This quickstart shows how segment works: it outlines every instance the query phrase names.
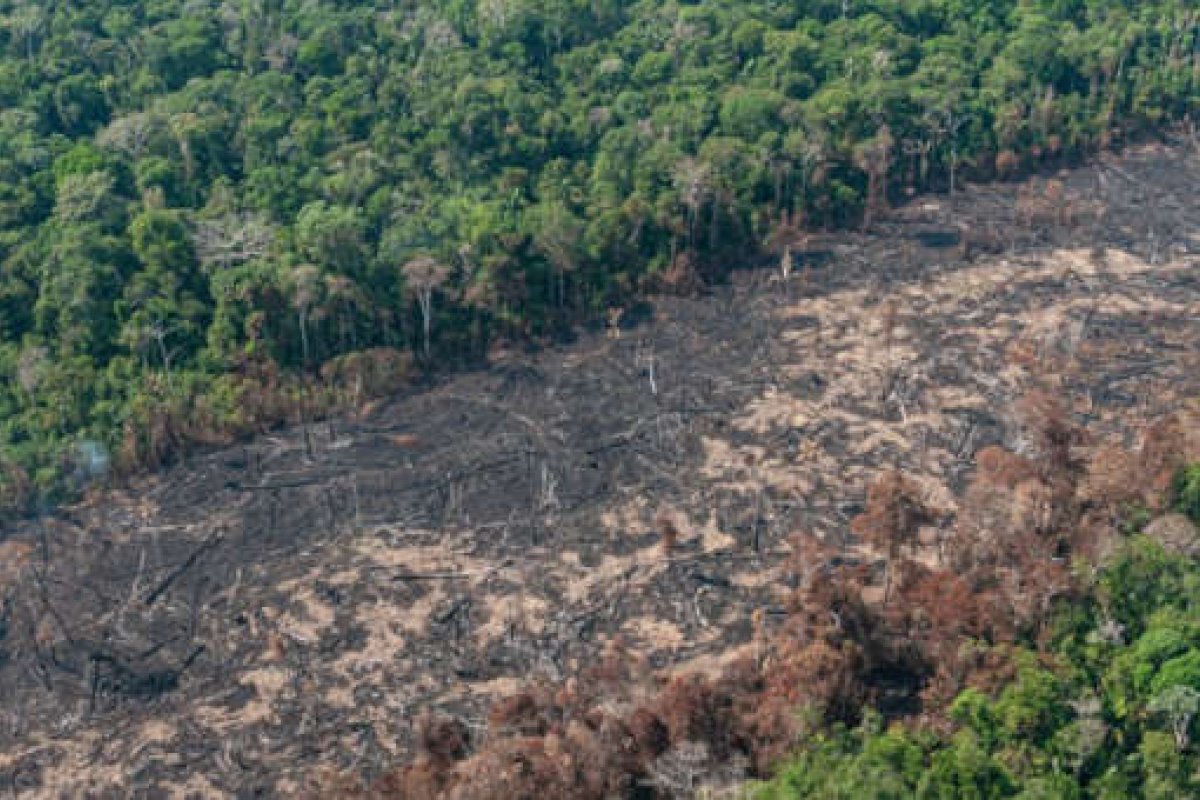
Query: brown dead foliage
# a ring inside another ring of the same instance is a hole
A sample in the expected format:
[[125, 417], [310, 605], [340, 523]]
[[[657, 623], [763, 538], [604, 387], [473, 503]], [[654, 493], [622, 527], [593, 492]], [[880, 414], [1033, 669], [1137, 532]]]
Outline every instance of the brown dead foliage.
[[392, 348], [375, 348], [353, 353], [333, 359], [322, 366], [320, 372], [326, 385], [344, 388], [350, 395], [351, 402], [358, 403], [367, 398], [394, 393], [411, 381], [414, 373], [413, 357], [409, 354]]
[[471, 732], [461, 720], [442, 714], [424, 713], [416, 722], [419, 749], [415, 760], [403, 768], [387, 774], [368, 790], [334, 773], [323, 774], [315, 784], [313, 797], [383, 797], [415, 800], [442, 796], [449, 785], [449, 780], [456, 763], [467, 756]]
[[435, 715], [427, 712], [417, 721], [418, 740], [420, 752], [432, 761], [443, 764], [459, 760], [466, 755], [470, 742], [470, 731], [461, 720], [442, 714]]
[[549, 725], [547, 717], [551, 700], [546, 695], [544, 690], [535, 694], [534, 690], [519, 693], [502, 699], [493, 706], [489, 715], [489, 724], [494, 731], [504, 735], [540, 736], [545, 734]]
[[1049, 484], [1066, 481], [1072, 488], [1082, 464], [1075, 450], [1086, 441], [1083, 431], [1071, 418], [1067, 407], [1059, 396], [1043, 389], [1035, 389], [1024, 396], [1017, 404], [1017, 413], [1032, 443], [1041, 480]]
[[921, 496], [920, 487], [896, 470], [891, 470], [878, 477], [870, 486], [867, 493], [866, 510], [851, 522], [851, 529], [892, 557], [915, 544], [919, 527], [934, 521], [936, 517], [926, 506]]
[[884, 603], [888, 600], [893, 581], [893, 564], [901, 553], [912, 549], [917, 541], [920, 528], [935, 521], [937, 517], [922, 499], [920, 487], [895, 469], [878, 477], [868, 488], [866, 510], [851, 522], [851, 530], [888, 555], [887, 576], [884, 588]]
[[705, 289], [705, 281], [697, 264], [695, 256], [689, 252], [681, 252], [675, 256], [669, 268], [657, 275], [651, 282], [653, 289], [664, 293], [685, 296], [695, 295]]
[[657, 516], [655, 521], [658, 532], [660, 536], [660, 542], [664, 552], [668, 553], [676, 547], [680, 537], [680, 533], [679, 528], [674, 518], [666, 512], [662, 512]]

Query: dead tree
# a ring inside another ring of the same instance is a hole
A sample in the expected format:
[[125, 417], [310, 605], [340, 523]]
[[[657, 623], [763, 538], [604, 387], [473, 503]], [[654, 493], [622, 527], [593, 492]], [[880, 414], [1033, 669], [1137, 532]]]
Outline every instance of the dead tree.
[[401, 269], [409, 293], [416, 298], [422, 314], [423, 352], [425, 357], [429, 359], [433, 316], [434, 312], [433, 300], [434, 294], [445, 284], [451, 272], [448, 266], [429, 256], [420, 256], [405, 263]]
[[920, 528], [935, 521], [936, 517], [923, 501], [919, 486], [895, 469], [879, 476], [868, 489], [866, 510], [851, 522], [852, 530], [886, 553], [887, 563], [883, 601], [887, 604], [890, 594], [894, 566], [904, 551], [911, 549], [917, 542]]

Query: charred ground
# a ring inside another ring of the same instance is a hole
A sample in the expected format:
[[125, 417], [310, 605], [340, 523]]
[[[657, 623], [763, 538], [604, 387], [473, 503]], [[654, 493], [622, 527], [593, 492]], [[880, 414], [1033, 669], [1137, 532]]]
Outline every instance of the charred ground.
[[[751, 641], [755, 616], [770, 618], [789, 592], [784, 564], [797, 531], [845, 548], [845, 559], [880, 560], [849, 531], [874, 473], [895, 466], [919, 484], [927, 500], [951, 517], [975, 453], [990, 444], [1023, 447], [1011, 410], [1016, 398], [1039, 385], [1075, 402], [1074, 415], [1102, 437], [1119, 442], [1141, 423], [1200, 395], [1200, 209], [1191, 197], [1200, 175], [1196, 152], [1175, 145], [1147, 147], [1070, 173], [915, 202], [865, 234], [809, 242], [787, 282], [773, 270], [745, 270], [701, 298], [655, 298], [651, 320], [540, 355], [498, 357], [494, 366], [338, 419], [192, 458], [185, 465], [8, 530], [0, 544], [0, 785], [20, 795], [230, 794], [288, 796], [319, 766], [372, 777], [412, 750], [415, 718], [424, 709], [448, 710], [482, 732], [488, 704], [534, 676], [559, 681], [591, 662], [616, 638], [654, 670], [713, 670]], [[915, 701], [913, 688], [880, 675], [880, 692], [902, 713]]]

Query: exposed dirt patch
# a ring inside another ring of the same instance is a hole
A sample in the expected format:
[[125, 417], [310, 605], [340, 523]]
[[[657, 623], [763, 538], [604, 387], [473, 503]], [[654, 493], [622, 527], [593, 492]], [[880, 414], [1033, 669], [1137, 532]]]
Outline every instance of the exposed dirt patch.
[[[848, 557], [875, 558], [847, 532], [870, 478], [881, 468], [900, 466], [947, 515], [977, 450], [994, 443], [1023, 448], [1011, 403], [1048, 374], [1090, 429], [1118, 442], [1146, 418], [1183, 407], [1200, 392], [1200, 208], [1190, 199], [1200, 180], [1200, 159], [1179, 149], [1149, 148], [1061, 176], [1079, 221], [1073, 226], [1023, 221], [1016, 205], [1023, 186], [992, 186], [900, 209], [874, 233], [831, 240], [828, 259], [801, 261], [791, 286], [765, 271], [746, 271], [702, 300], [660, 298], [651, 321], [616, 338], [587, 337], [569, 350], [505, 362], [379, 406], [363, 418], [313, 426], [311, 457], [299, 429], [191, 459], [187, 465], [5, 532], [0, 555], [0, 786], [20, 796], [142, 795], [294, 795], [318, 766], [373, 775], [412, 749], [414, 717], [427, 708], [447, 709], [481, 732], [488, 702], [531, 678], [563, 679], [618, 638], [651, 668], [710, 670], [755, 646], [755, 615], [782, 602], [789, 536], [801, 530], [845, 547]], [[975, 245], [969, 260], [947, 243], [965, 228]], [[932, 534], [919, 557], [937, 558]]]

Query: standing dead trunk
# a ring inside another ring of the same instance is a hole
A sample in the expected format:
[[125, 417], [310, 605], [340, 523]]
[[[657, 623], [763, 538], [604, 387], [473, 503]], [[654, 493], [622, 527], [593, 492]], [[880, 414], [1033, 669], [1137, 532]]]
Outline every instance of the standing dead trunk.
[[449, 267], [428, 256], [420, 256], [404, 264], [401, 271], [408, 285], [407, 289], [411, 296], [415, 296], [422, 316], [422, 351], [427, 360], [431, 354], [431, 343], [434, 306], [434, 293], [444, 285], [450, 274]]
[[423, 345], [423, 353], [426, 358], [429, 358], [431, 349], [431, 333], [433, 309], [432, 288], [426, 287], [419, 292], [418, 299], [422, 315]]
[[298, 311], [298, 323], [300, 334], [302, 349], [302, 368], [307, 369], [309, 364], [310, 356], [310, 349], [307, 328], [308, 311], [307, 306], [302, 306]]

